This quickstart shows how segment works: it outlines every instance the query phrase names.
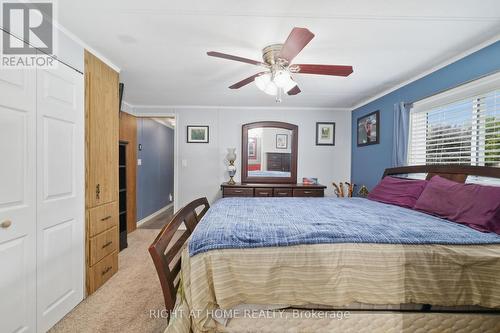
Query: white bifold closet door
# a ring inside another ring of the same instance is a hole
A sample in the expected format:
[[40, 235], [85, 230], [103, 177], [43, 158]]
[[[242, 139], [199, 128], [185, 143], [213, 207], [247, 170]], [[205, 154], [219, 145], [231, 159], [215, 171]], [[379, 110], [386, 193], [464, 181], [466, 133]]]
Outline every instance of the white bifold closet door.
[[35, 182], [36, 176], [36, 116], [35, 112], [36, 106], [36, 74], [35, 70], [0, 69], [0, 332], [35, 332], [36, 322], [36, 206], [35, 198], [36, 194]]
[[56, 69], [42, 70], [26, 70], [0, 69], [0, 333], [20, 332], [45, 332], [81, 301], [84, 295], [84, 142], [83, 75], [61, 63]]
[[56, 69], [44, 70], [37, 70], [37, 104], [36, 120], [37, 134], [37, 198], [37, 314], [37, 326], [39, 332], [44, 332], [50, 328], [81, 301], [84, 295], [84, 135], [84, 94], [83, 75], [60, 63]]

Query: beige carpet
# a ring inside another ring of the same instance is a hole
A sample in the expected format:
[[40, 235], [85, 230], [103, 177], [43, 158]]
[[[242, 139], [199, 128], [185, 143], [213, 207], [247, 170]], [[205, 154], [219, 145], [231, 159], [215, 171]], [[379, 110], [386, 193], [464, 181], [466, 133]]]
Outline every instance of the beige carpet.
[[150, 318], [150, 310], [164, 309], [163, 298], [161, 288], [154, 266], [147, 249], [158, 233], [158, 229], [138, 229], [128, 235], [128, 248], [119, 253], [119, 270], [108, 282], [92, 295], [87, 298], [49, 331], [54, 333], [59, 332], [89, 332], [116, 333], [133, 332], [150, 333], [163, 332], [167, 325], [166, 319]]

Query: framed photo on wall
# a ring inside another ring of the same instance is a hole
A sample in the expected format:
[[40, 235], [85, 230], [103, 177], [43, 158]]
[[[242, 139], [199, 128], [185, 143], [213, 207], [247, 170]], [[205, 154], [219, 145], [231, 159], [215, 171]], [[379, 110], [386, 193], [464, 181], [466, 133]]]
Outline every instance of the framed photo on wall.
[[376, 111], [361, 117], [357, 119], [357, 145], [358, 147], [370, 145], [374, 144], [378, 144], [380, 139], [380, 118], [379, 111]]
[[333, 146], [335, 145], [335, 123], [333, 122], [317, 122], [316, 125], [316, 145], [320, 145]]
[[276, 134], [276, 148], [279, 149], [287, 149], [288, 147], [288, 135], [286, 134]]
[[209, 143], [209, 126], [193, 126], [189, 125], [188, 127], [187, 125], [187, 143]]

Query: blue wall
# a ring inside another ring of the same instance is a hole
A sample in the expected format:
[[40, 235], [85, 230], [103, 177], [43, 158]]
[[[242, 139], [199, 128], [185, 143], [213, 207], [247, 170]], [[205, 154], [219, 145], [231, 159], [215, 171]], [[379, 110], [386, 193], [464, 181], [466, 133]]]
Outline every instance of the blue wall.
[[169, 204], [169, 194], [173, 197], [174, 183], [174, 130], [163, 125], [153, 120], [145, 118], [138, 118], [138, 144], [142, 144], [142, 150], [138, 152], [138, 159], [142, 159], [142, 164], [137, 167], [137, 219], [138, 221], [148, 216]]
[[[393, 143], [393, 114], [394, 104], [401, 102], [413, 102], [463, 83], [500, 70], [500, 41], [491, 45], [426, 76], [396, 90], [353, 111], [352, 116], [352, 153], [351, 176], [353, 183], [360, 185], [365, 185], [370, 189], [377, 184], [381, 177], [385, 168], [391, 167], [391, 163]], [[361, 147], [357, 147], [357, 118], [380, 109], [380, 144]]]

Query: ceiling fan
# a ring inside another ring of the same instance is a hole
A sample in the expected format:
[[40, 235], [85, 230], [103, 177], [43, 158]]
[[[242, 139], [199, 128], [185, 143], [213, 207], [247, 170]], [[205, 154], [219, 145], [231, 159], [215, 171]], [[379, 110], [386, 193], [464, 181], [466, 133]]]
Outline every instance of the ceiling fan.
[[212, 51], [206, 53], [210, 56], [242, 62], [267, 68], [266, 70], [253, 75], [230, 86], [229, 89], [238, 89], [254, 81], [257, 87], [261, 90], [270, 95], [276, 96], [276, 101], [281, 103], [281, 97], [284, 92], [290, 95], [296, 95], [301, 92], [297, 84], [293, 79], [291, 74], [310, 74], [340, 76], [349, 76], [353, 71], [352, 66], [332, 65], [304, 64], [292, 64], [291, 62], [306, 45], [313, 39], [314, 35], [306, 28], [302, 28], [294, 27], [284, 44], [273, 44], [265, 47], [262, 51], [263, 62], [223, 53]]

